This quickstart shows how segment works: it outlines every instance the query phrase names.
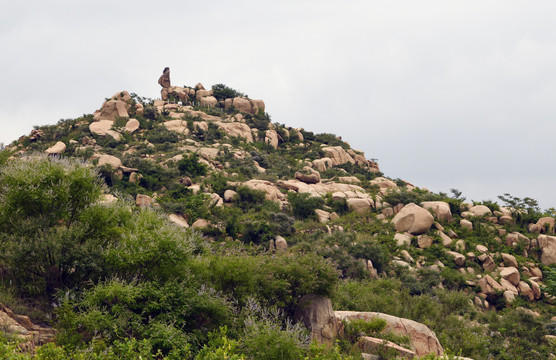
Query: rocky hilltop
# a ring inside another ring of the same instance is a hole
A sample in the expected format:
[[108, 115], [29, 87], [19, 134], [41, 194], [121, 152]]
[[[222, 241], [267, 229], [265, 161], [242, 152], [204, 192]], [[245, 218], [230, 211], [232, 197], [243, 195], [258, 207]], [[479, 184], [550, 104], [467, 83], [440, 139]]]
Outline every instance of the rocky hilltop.
[[[216, 261], [235, 267], [247, 253], [255, 259], [313, 255], [331, 265], [335, 275], [329, 290], [302, 292], [303, 282], [291, 286], [289, 301], [267, 302], [280, 308], [284, 316], [309, 329], [312, 340], [329, 346], [340, 340], [337, 356], [375, 358], [442, 356], [446, 351], [476, 359], [543, 359], [554, 356], [556, 329], [555, 290], [556, 243], [554, 213], [540, 210], [532, 200], [501, 195], [502, 205], [491, 201], [466, 202], [458, 191], [436, 194], [403, 180], [390, 178], [381, 173], [378, 163], [333, 134], [320, 134], [272, 122], [262, 100], [253, 100], [226, 86], [216, 85], [208, 91], [200, 83], [193, 87], [173, 87], [168, 101], [147, 99], [123, 90], [106, 99], [93, 114], [36, 128], [3, 151], [12, 162], [41, 155], [82, 159], [96, 168], [105, 186], [101, 202], [107, 204], [131, 200], [136, 208], [162, 212], [175, 227], [193, 231]], [[224, 286], [212, 277], [203, 278], [232, 300], [248, 274]], [[238, 349], [249, 348], [240, 338]], [[246, 351], [251, 358], [262, 358]]]

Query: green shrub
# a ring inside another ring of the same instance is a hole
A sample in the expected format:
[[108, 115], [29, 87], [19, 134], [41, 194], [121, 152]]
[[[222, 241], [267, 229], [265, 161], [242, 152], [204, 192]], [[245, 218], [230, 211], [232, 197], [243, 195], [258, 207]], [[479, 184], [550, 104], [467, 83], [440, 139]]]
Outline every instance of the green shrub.
[[238, 196], [234, 200], [234, 204], [238, 207], [245, 211], [254, 208], [258, 207], [264, 203], [266, 194], [264, 191], [252, 189], [246, 186], [241, 186], [236, 189]]
[[288, 193], [288, 199], [293, 213], [296, 218], [301, 219], [315, 218], [316, 216], [315, 210], [323, 206], [325, 201], [322, 198], [313, 196], [308, 193], [293, 193]]
[[102, 191], [101, 182], [97, 173], [93, 169], [78, 161], [66, 159], [37, 155], [24, 159], [20, 159], [7, 162], [0, 170], [0, 231], [10, 233], [14, 230], [25, 230], [19, 228], [17, 222], [33, 217], [35, 223], [48, 227], [62, 223], [69, 224], [90, 204], [98, 199]]
[[174, 357], [187, 356], [191, 348], [189, 344], [197, 344], [205, 340], [208, 332], [230, 322], [231, 308], [227, 301], [209, 288], [204, 287], [189, 277], [180, 281], [160, 282], [144, 282], [113, 280], [100, 283], [73, 300], [66, 300], [59, 309], [58, 342], [70, 349], [84, 347], [94, 338], [95, 334], [102, 334], [102, 338], [108, 345], [131, 337], [148, 340], [154, 352], [158, 351]]
[[256, 256], [238, 255], [231, 255], [224, 257], [210, 257], [206, 259], [197, 259], [197, 262], [192, 264], [195, 273], [218, 290], [234, 298], [240, 304], [246, 304], [248, 299], [252, 297], [257, 299], [266, 306], [277, 306], [292, 314], [295, 306], [302, 296], [309, 294], [317, 294], [328, 296], [337, 280], [337, 273], [331, 264], [321, 257], [313, 254], [277, 254], [273, 256], [263, 255]]
[[266, 310], [256, 306], [256, 309], [250, 309], [251, 314], [247, 318], [245, 322], [245, 334], [242, 340], [242, 350], [249, 358], [265, 360], [296, 360], [302, 358], [308, 348], [310, 340], [308, 332], [301, 323], [293, 324], [288, 320], [283, 319], [284, 315], [276, 309]]
[[199, 157], [197, 153], [193, 153], [188, 156], [184, 156], [182, 159], [178, 161], [178, 168], [181, 174], [193, 177], [202, 176], [206, 175], [207, 171], [207, 166], [199, 161]]
[[216, 84], [212, 86], [213, 94], [213, 95], [216, 99], [220, 101], [229, 98], [241, 97], [245, 97], [246, 95], [242, 93], [223, 84]]

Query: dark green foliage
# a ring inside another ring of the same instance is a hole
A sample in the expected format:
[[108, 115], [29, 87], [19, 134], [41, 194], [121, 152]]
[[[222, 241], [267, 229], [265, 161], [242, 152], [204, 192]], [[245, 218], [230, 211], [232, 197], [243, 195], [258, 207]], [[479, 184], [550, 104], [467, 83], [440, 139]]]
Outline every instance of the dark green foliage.
[[265, 131], [269, 129], [269, 124], [270, 126], [271, 120], [270, 116], [268, 113], [264, 113], [261, 109], [257, 114], [252, 115], [248, 114], [245, 116], [246, 124], [250, 126], [251, 128], [255, 128], [261, 131]]
[[255, 190], [250, 188], [246, 186], [241, 186], [236, 189], [238, 195], [234, 201], [235, 205], [245, 211], [254, 208], [258, 207], [264, 203], [265, 199], [265, 192], [261, 190]]
[[192, 153], [189, 155], [184, 157], [178, 161], [178, 168], [181, 174], [193, 177], [202, 176], [206, 175], [207, 171], [207, 166], [199, 161], [199, 157], [197, 153]]
[[327, 196], [325, 200], [327, 206], [329, 206], [335, 212], [339, 215], [341, 215], [346, 214], [349, 210], [349, 208], [347, 202], [345, 198], [335, 199], [332, 198], [331, 194], [327, 194]]
[[288, 320], [284, 321], [281, 312], [275, 309], [268, 310], [262, 308], [256, 304], [251, 303], [248, 310], [250, 313], [245, 322], [245, 334], [243, 338], [242, 350], [249, 358], [267, 360], [294, 360], [301, 359], [306, 352], [310, 339], [307, 329], [301, 324], [293, 324]]
[[175, 143], [179, 141], [179, 136], [175, 132], [167, 130], [161, 126], [159, 128], [153, 129], [148, 132], [147, 133], [146, 137], [149, 142], [155, 144], [171, 143]]
[[416, 189], [410, 190], [404, 189], [400, 191], [396, 192], [389, 192], [383, 197], [383, 201], [388, 203], [394, 205], [401, 203], [405, 205], [411, 203], [419, 204], [424, 201], [442, 201], [445, 199], [441, 196], [433, 193], [426, 190]]
[[547, 271], [548, 275], [546, 277], [546, 290], [550, 295], [555, 296], [556, 296], [556, 268], [552, 267], [553, 268], [548, 268]]
[[277, 306], [291, 312], [303, 295], [312, 294], [329, 295], [337, 279], [337, 274], [332, 265], [319, 256], [312, 254], [277, 254], [273, 256], [259, 255], [261, 256], [231, 255], [224, 257], [215, 256], [204, 260], [199, 259], [195, 267], [201, 278], [214, 285], [215, 289], [231, 296], [241, 304], [246, 304], [249, 298], [256, 298], [266, 306]]
[[138, 167], [139, 172], [142, 176], [139, 182], [140, 186], [141, 186], [150, 191], [156, 191], [165, 186], [169, 186], [172, 182], [172, 181], [178, 174], [175, 168], [166, 168], [151, 161], [146, 160], [142, 160], [135, 164], [132, 163], [132, 166]]
[[540, 211], [537, 200], [528, 197], [522, 198], [517, 197], [513, 196], [508, 193], [503, 194], [497, 197], [504, 202], [504, 206], [508, 208], [512, 211], [512, 216], [515, 218], [518, 225], [525, 226], [530, 223], [535, 223], [543, 215]]
[[294, 225], [295, 219], [283, 213], [272, 213], [270, 217], [270, 223], [275, 234], [283, 236], [288, 236], [292, 235], [295, 231]]
[[324, 200], [320, 197], [315, 197], [308, 193], [288, 193], [288, 200], [290, 204], [293, 213], [296, 218], [301, 219], [305, 219], [312, 218], [316, 217], [315, 210], [322, 207], [324, 204]]
[[275, 235], [272, 231], [271, 226], [267, 221], [262, 220], [245, 221], [242, 226], [243, 232], [242, 241], [246, 243], [260, 244], [265, 243], [273, 239]]
[[218, 101], [224, 100], [228, 98], [242, 97], [246, 97], [246, 95], [242, 93], [223, 84], [216, 84], [212, 86], [213, 94], [213, 95]]
[[210, 203], [210, 199], [208, 195], [204, 194], [192, 194], [192, 191], [183, 186], [179, 185], [175, 185], [170, 192], [158, 200], [163, 209], [171, 213], [177, 213], [183, 215], [189, 222], [193, 222], [199, 218], [207, 218], [210, 213], [209, 207]]
[[15, 222], [31, 218], [42, 226], [48, 227], [62, 222], [69, 225], [85, 207], [98, 199], [102, 190], [100, 179], [95, 171], [77, 161], [38, 155], [27, 159], [10, 161], [0, 169], [0, 187], [1, 191], [0, 216], [0, 231], [11, 232], [18, 227]]
[[187, 356], [190, 350], [189, 343], [196, 344], [203, 340], [209, 331], [229, 322], [232, 309], [227, 301], [209, 288], [204, 288], [197, 282], [192, 279], [185, 279], [181, 281], [157, 282], [129, 282], [114, 280], [100, 283], [74, 300], [67, 300], [59, 310], [59, 329], [58, 342], [71, 348], [80, 347], [92, 340], [95, 334], [102, 333], [103, 340], [110, 344], [116, 341], [132, 337], [148, 340], [154, 350], [174, 357]]
[[138, 279], [165, 278], [171, 275], [180, 261], [186, 258], [192, 247], [191, 238], [167, 222], [160, 213], [147, 209], [133, 212], [127, 204], [119, 203], [108, 205], [93, 202], [98, 199], [102, 189], [95, 171], [81, 163], [53, 158], [36, 157], [25, 160], [16, 160], [1, 168], [2, 198], [0, 205], [0, 231], [3, 251], [0, 256], [0, 262], [6, 273], [21, 295], [38, 297], [42, 296], [51, 297], [58, 289], [78, 287], [87, 281], [94, 281], [108, 275]]
[[318, 142], [329, 145], [330, 146], [340, 146], [346, 149], [349, 149], [349, 145], [347, 143], [343, 142], [341, 138], [336, 136], [336, 135], [328, 133], [322, 133], [320, 134], [316, 134], [312, 140]]

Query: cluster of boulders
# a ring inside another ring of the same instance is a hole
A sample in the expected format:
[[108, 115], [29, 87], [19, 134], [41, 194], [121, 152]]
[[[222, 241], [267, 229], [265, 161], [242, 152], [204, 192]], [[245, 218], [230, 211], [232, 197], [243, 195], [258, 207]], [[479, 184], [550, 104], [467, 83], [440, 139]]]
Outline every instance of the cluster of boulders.
[[381, 348], [392, 349], [401, 357], [411, 359], [417, 356], [423, 356], [431, 354], [437, 356], [442, 356], [444, 351], [434, 332], [425, 325], [408, 319], [396, 317], [386, 314], [374, 312], [333, 311], [331, 302], [328, 298], [317, 295], [306, 295], [300, 301], [295, 314], [296, 320], [302, 322], [311, 332], [311, 339], [320, 343], [333, 344], [337, 338], [344, 336], [344, 324], [354, 320], [371, 321], [378, 318], [384, 320], [386, 324], [385, 330], [399, 336], [408, 338], [410, 345], [408, 349], [384, 340], [367, 336], [360, 337], [357, 346], [368, 356], [378, 353]]
[[0, 303], [0, 324], [3, 332], [11, 336], [14, 336], [19, 342], [19, 347], [25, 351], [32, 352], [36, 347], [53, 341], [56, 335], [56, 332], [54, 328], [38, 325], [33, 323], [28, 316], [14, 313], [12, 310]]
[[[533, 262], [527, 262], [520, 265], [513, 255], [506, 253], [492, 253], [486, 245], [478, 244], [473, 251], [466, 251], [467, 244], [464, 239], [457, 239], [458, 235], [452, 230], [446, 231], [438, 221], [452, 221], [452, 215], [448, 203], [438, 201], [421, 203], [420, 206], [412, 203], [395, 209], [396, 214], [391, 220], [397, 232], [393, 237], [398, 246], [410, 246], [412, 239], [416, 237], [416, 245], [422, 249], [432, 246], [435, 241], [428, 233], [431, 228], [446, 248], [452, 248], [456, 251], [446, 249], [445, 253], [453, 260], [460, 273], [474, 275], [478, 279], [466, 281], [469, 286], [478, 286], [481, 290], [475, 300], [475, 304], [487, 308], [498, 296], [503, 296], [508, 303], [512, 303], [518, 294], [532, 301], [542, 298], [542, 271]], [[498, 234], [496, 241], [511, 247], [522, 245], [525, 257], [529, 251], [536, 255], [540, 251], [539, 259], [543, 265], [556, 264], [556, 237], [542, 234], [532, 239], [518, 232], [507, 233], [502, 227], [494, 227]], [[469, 230], [473, 230], [473, 223], [468, 219], [478, 217], [490, 224], [508, 223], [515, 221], [507, 208], [494, 213], [485, 205], [467, 206], [467, 210], [461, 214], [465, 219], [460, 220], [460, 228]], [[393, 260], [394, 264], [410, 269], [414, 266], [418, 269], [425, 266], [424, 261], [415, 261], [406, 250], [401, 250], [398, 257]], [[553, 232], [554, 218], [544, 218], [528, 228], [533, 230], [542, 229]], [[468, 261], [478, 263], [488, 275], [476, 274], [474, 267], [468, 266]], [[427, 267], [438, 272], [445, 265], [439, 261]], [[498, 265], [496, 259], [502, 260]]]

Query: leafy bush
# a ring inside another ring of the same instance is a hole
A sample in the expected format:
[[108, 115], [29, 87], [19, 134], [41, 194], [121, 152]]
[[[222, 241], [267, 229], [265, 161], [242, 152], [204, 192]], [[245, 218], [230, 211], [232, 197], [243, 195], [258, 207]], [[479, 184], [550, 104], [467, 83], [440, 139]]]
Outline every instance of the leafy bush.
[[252, 189], [246, 186], [241, 186], [236, 189], [238, 195], [234, 201], [235, 205], [245, 211], [256, 207], [262, 204], [265, 200], [266, 193], [264, 191]]
[[231, 296], [240, 304], [246, 304], [249, 298], [256, 298], [266, 306], [277, 306], [283, 309], [288, 313], [293, 310], [302, 296], [309, 294], [329, 295], [337, 279], [337, 273], [331, 264], [321, 257], [313, 254], [277, 254], [273, 256], [261, 255], [257, 256], [237, 255], [232, 255], [224, 257], [216, 256], [203, 259], [198, 259], [192, 264], [194, 271], [205, 281], [213, 285], [215, 289]]
[[249, 358], [265, 360], [276, 360], [287, 359], [296, 360], [301, 358], [306, 353], [310, 340], [307, 330], [301, 323], [294, 324], [288, 319], [284, 319], [284, 315], [278, 310], [274, 308], [269, 310], [261, 307], [257, 305], [251, 305], [250, 313], [245, 322], [245, 333], [242, 343], [242, 350]]
[[155, 144], [171, 143], [175, 143], [179, 141], [179, 136], [175, 132], [167, 130], [161, 126], [160, 128], [154, 129], [148, 132], [147, 133], [146, 137], [149, 142]]
[[101, 283], [74, 299], [67, 299], [58, 311], [59, 317], [59, 343], [70, 348], [82, 347], [91, 341], [96, 334], [101, 334], [104, 341], [110, 344], [132, 337], [139, 339], [147, 339], [154, 352], [159, 351], [174, 358], [182, 358], [188, 356], [191, 348], [189, 344], [197, 344], [205, 339], [207, 332], [225, 324], [230, 320], [231, 308], [227, 301], [209, 288], [204, 288], [197, 282], [190, 278], [181, 281], [159, 282], [144, 282], [113, 280]]
[[188, 156], [184, 156], [181, 160], [178, 161], [178, 168], [181, 174], [193, 177], [206, 175], [207, 171], [207, 166], [199, 161], [199, 157], [197, 153], [193, 153]]
[[312, 217], [316, 217], [315, 210], [323, 206], [325, 201], [322, 198], [313, 196], [308, 193], [292, 193], [294, 192], [288, 194], [288, 199], [293, 213], [296, 218], [301, 219], [307, 219]]
[[445, 199], [441, 196], [433, 193], [426, 190], [422, 190], [417, 188], [410, 190], [402, 189], [401, 191], [389, 192], [384, 196], [382, 200], [389, 203], [389, 204], [394, 205], [401, 203], [405, 205], [412, 203], [419, 204], [424, 201], [442, 201]]
[[246, 95], [242, 93], [223, 84], [216, 84], [212, 86], [213, 94], [213, 96], [218, 100], [224, 100], [228, 98], [241, 97], [245, 97]]
[[98, 175], [93, 169], [78, 161], [38, 155], [29, 158], [10, 161], [0, 169], [0, 231], [10, 233], [15, 230], [25, 230], [17, 226], [19, 222], [32, 217], [38, 225], [48, 227], [62, 223], [69, 225], [76, 219], [80, 212], [99, 198], [102, 191], [101, 182]]

